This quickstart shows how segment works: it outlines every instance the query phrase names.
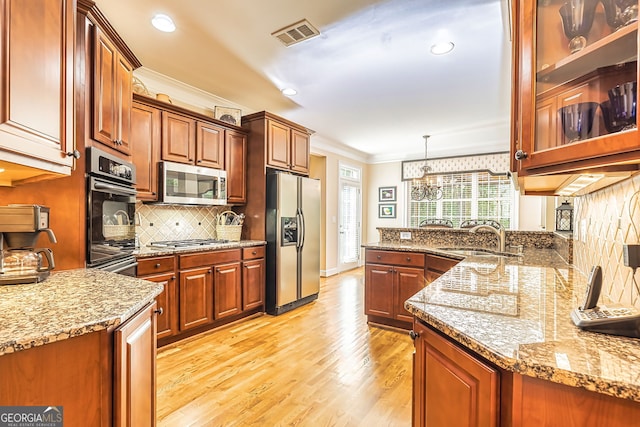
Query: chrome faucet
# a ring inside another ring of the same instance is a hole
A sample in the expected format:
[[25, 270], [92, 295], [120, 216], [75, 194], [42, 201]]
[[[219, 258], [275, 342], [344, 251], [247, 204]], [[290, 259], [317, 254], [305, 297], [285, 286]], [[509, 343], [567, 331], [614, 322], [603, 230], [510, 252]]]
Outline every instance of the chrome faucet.
[[489, 231], [495, 234], [498, 238], [498, 246], [500, 252], [505, 252], [506, 244], [506, 233], [505, 229], [501, 226], [497, 229], [491, 225], [481, 224], [469, 229], [469, 232], [474, 233], [480, 230], [484, 230]]

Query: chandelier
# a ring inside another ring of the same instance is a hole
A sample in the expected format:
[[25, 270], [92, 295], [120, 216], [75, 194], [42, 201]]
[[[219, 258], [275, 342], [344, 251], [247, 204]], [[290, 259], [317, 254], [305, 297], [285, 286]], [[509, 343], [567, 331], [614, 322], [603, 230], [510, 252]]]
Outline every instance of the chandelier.
[[432, 168], [428, 166], [427, 153], [427, 142], [430, 135], [424, 135], [425, 143], [425, 149], [424, 164], [421, 168], [422, 176], [413, 180], [411, 186], [411, 200], [418, 201], [426, 199], [431, 201], [441, 199], [443, 196], [442, 187], [436, 183], [433, 183], [430, 178], [430, 172]]

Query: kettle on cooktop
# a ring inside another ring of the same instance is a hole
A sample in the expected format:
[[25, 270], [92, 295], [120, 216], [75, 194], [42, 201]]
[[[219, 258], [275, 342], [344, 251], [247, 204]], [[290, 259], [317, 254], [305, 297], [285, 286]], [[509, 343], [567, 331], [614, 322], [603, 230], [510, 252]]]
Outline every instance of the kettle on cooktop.
[[55, 264], [52, 250], [48, 248], [36, 248], [37, 239], [42, 232], [46, 233], [52, 243], [56, 243], [55, 235], [49, 227], [49, 208], [38, 205], [9, 205], [0, 207], [0, 285], [35, 283], [44, 281], [49, 275], [51, 270], [55, 268]]

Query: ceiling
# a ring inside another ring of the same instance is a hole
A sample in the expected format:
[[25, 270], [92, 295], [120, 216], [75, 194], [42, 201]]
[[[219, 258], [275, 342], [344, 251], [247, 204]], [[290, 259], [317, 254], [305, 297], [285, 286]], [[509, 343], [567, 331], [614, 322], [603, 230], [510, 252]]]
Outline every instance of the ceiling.
[[[424, 158], [424, 134], [430, 134], [428, 149], [429, 158], [509, 150], [510, 55], [508, 0], [229, 0], [96, 0], [98, 6], [142, 63], [143, 67], [213, 94], [243, 107], [243, 114], [266, 110], [301, 124], [315, 131], [311, 146], [338, 149], [371, 163]], [[305, 18], [321, 32], [319, 36], [286, 48], [272, 33]], [[150, 18], [158, 12], [172, 16], [178, 29], [173, 33], [163, 33], [151, 27]], [[447, 55], [436, 56], [429, 53], [430, 45], [443, 40], [453, 41], [455, 49]], [[299, 93], [287, 98], [279, 90], [291, 86]]]

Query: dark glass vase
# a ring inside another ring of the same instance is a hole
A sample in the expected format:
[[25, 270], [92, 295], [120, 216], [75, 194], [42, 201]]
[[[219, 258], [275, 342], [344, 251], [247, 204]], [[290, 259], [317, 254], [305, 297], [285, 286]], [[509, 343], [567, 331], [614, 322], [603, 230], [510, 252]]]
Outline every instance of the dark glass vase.
[[595, 114], [599, 104], [595, 102], [584, 102], [566, 106], [559, 109], [564, 134], [570, 143], [589, 138], [592, 128], [594, 122]]
[[621, 9], [620, 15], [623, 22], [623, 25], [627, 25], [633, 22], [637, 22], [638, 10], [638, 0], [615, 0], [616, 5]]
[[569, 0], [560, 7], [559, 12], [562, 19], [564, 33], [570, 41], [568, 46], [571, 53], [577, 52], [587, 46], [587, 36], [592, 27], [595, 14], [596, 7], [599, 0]]
[[635, 81], [619, 85], [609, 90], [608, 93], [610, 103], [611, 111], [610, 113], [615, 123], [622, 127], [622, 129], [631, 129], [636, 127], [637, 90], [637, 85]]

